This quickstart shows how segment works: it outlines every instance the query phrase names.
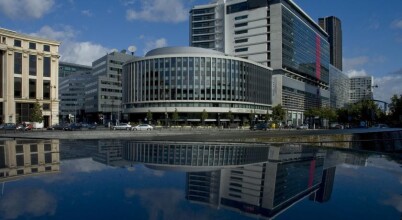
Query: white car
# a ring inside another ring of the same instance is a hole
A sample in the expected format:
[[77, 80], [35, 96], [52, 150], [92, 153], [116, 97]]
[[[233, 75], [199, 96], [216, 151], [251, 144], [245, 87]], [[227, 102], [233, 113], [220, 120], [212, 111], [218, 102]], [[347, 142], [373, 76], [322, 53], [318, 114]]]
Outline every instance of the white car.
[[299, 130], [304, 130], [308, 129], [308, 125], [307, 124], [304, 124], [300, 125], [296, 128]]
[[132, 130], [153, 130], [153, 126], [152, 126], [148, 124], [142, 124], [132, 127]]
[[112, 127], [113, 130], [131, 130], [132, 126], [126, 123], [122, 123], [118, 125]]

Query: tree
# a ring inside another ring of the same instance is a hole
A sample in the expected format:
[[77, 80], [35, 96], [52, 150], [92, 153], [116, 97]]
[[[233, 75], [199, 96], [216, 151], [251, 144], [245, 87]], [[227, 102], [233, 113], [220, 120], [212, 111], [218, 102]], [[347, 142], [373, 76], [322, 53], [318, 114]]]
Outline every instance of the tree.
[[176, 107], [175, 110], [172, 115], [172, 119], [175, 123], [176, 124], [179, 118], [179, 115]]
[[205, 120], [208, 118], [208, 114], [206, 110], [204, 109], [202, 113], [201, 114], [201, 119], [203, 124], [205, 124]]
[[151, 111], [149, 110], [148, 109], [147, 116], [146, 115], [148, 122], [151, 122], [152, 120], [153, 115]]
[[284, 120], [285, 118], [286, 112], [283, 108], [281, 104], [277, 104], [279, 105], [273, 107], [272, 110], [272, 118], [274, 122], [280, 122]]
[[399, 96], [399, 99], [398, 97], [395, 93], [391, 98], [391, 103], [389, 104], [390, 114], [391, 119], [393, 122], [394, 123], [398, 124], [402, 124], [402, 95]]
[[232, 124], [233, 122], [234, 116], [232, 112], [233, 111], [229, 111], [226, 115], [226, 119], [227, 117], [229, 119]]
[[271, 113], [270, 115], [269, 111], [268, 109], [265, 115], [265, 122], [268, 122], [271, 117]]
[[41, 123], [43, 120], [42, 107], [37, 100], [34, 104], [31, 114], [30, 120], [33, 122], [36, 122]]

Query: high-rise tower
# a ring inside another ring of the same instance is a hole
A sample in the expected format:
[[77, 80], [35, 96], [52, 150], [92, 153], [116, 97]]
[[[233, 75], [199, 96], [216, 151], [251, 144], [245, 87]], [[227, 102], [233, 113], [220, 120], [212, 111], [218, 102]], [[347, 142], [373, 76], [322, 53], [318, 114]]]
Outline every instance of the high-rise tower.
[[324, 29], [328, 34], [329, 36], [328, 40], [330, 45], [330, 63], [334, 66], [340, 70], [342, 70], [342, 33], [341, 22], [339, 18], [333, 16], [329, 16], [331, 17], [319, 18], [319, 23], [320, 27]]

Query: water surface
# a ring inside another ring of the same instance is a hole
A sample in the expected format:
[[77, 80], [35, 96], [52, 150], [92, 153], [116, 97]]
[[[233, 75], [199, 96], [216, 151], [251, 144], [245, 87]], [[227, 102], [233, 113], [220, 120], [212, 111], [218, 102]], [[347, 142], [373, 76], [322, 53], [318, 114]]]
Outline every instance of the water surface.
[[114, 140], [104, 141], [66, 141], [50, 140], [44, 141], [28, 140], [0, 141], [0, 181], [2, 188], [0, 203], [0, 218], [5, 219], [262, 219], [267, 218], [286, 219], [400, 219], [402, 210], [402, 169], [400, 160], [379, 154], [357, 153], [316, 148], [293, 144], [278, 146], [254, 144], [174, 143], [135, 142]]

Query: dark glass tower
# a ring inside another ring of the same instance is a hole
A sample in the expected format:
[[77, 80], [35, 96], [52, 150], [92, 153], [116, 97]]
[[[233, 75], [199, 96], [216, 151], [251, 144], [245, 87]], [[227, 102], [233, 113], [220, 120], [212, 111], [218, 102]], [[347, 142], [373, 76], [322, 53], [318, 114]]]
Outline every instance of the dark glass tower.
[[328, 40], [330, 45], [330, 63], [334, 66], [340, 70], [342, 70], [342, 33], [341, 22], [339, 18], [333, 16], [329, 16], [331, 17], [319, 18], [319, 23], [320, 27], [324, 29], [328, 34], [329, 36]]

